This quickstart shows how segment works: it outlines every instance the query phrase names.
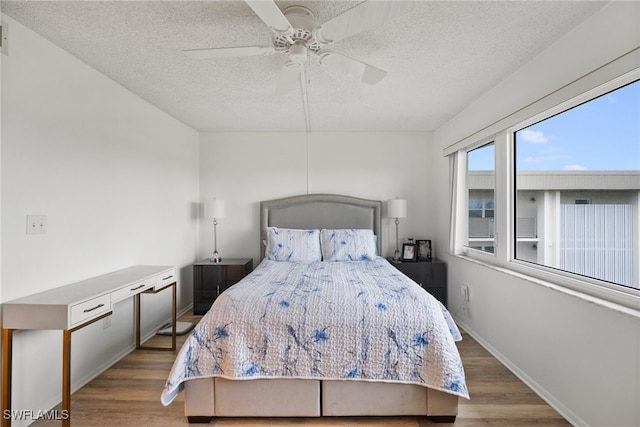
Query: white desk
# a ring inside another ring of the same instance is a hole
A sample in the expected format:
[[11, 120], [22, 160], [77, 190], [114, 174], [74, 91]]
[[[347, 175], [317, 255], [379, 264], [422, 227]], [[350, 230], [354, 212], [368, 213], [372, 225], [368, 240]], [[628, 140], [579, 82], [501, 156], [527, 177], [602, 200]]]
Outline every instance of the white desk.
[[[71, 367], [70, 363], [71, 349], [71, 333], [112, 314], [112, 308], [115, 303], [131, 296], [135, 296], [136, 340], [136, 348], [173, 351], [176, 347], [176, 267], [160, 266], [134, 266], [125, 269], [4, 303], [2, 313], [3, 327], [2, 331], [3, 361], [2, 414], [11, 409], [12, 371], [12, 351], [13, 331], [18, 330], [63, 330], [62, 401], [63, 426], [70, 426]], [[157, 293], [171, 287], [172, 291], [172, 347], [143, 347], [140, 342], [140, 294], [145, 293]], [[2, 426], [11, 426], [11, 420], [2, 416]]]

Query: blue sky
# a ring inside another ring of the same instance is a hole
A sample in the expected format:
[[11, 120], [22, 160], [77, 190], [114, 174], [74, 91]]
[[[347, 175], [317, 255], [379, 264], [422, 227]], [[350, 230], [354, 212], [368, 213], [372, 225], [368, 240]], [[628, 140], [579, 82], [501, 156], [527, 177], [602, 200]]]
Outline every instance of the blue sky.
[[[553, 117], [516, 132], [516, 170], [640, 170], [640, 81], [631, 84]], [[488, 147], [469, 153], [469, 170], [494, 170], [494, 149]]]
[[516, 157], [518, 170], [640, 170], [640, 82], [636, 82], [520, 131], [516, 132]]

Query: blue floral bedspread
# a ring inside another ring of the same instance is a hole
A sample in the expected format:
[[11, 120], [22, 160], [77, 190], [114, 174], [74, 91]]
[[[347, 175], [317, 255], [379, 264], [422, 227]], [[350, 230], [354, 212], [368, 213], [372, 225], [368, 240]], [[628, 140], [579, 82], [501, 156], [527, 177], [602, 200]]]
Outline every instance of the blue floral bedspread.
[[297, 263], [263, 260], [253, 272], [219, 296], [212, 307], [193, 330], [177, 356], [161, 397], [163, 405], [171, 403], [189, 379], [217, 376], [229, 379], [300, 378], [370, 381], [417, 384], [468, 398], [463, 367], [455, 342], [462, 339], [459, 331], [445, 307], [382, 257], [370, 261]]

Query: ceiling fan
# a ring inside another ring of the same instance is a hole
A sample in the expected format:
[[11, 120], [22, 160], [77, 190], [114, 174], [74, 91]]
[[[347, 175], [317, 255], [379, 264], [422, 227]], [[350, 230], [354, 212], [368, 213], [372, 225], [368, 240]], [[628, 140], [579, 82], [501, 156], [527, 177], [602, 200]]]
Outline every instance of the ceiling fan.
[[373, 86], [386, 76], [386, 71], [326, 48], [331, 44], [368, 29], [380, 26], [386, 22], [406, 13], [413, 7], [413, 2], [401, 1], [364, 1], [343, 13], [320, 25], [315, 22], [313, 12], [304, 6], [289, 6], [282, 12], [272, 0], [244, 0], [247, 4], [274, 33], [271, 45], [195, 49], [183, 50], [185, 54], [196, 59], [202, 59], [283, 54], [288, 58], [281, 72], [276, 89], [276, 94], [284, 94], [294, 90], [303, 72], [303, 67], [309, 57], [316, 57], [321, 65], [358, 79]]

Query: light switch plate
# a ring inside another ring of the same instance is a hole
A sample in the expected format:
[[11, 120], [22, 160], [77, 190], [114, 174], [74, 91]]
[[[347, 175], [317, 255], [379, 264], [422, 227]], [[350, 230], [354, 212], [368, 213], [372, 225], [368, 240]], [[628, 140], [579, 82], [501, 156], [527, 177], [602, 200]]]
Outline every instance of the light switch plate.
[[8, 24], [5, 22], [0, 21], [0, 53], [7, 55], [8, 55], [8, 33], [9, 31]]

